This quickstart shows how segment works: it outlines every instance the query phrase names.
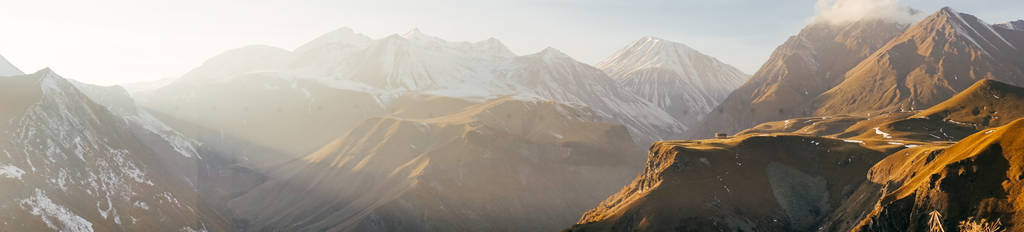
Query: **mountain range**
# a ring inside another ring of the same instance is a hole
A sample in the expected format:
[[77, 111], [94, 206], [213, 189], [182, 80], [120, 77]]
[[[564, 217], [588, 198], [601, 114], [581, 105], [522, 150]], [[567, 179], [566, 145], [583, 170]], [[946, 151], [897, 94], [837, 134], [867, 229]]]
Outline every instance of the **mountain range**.
[[[1024, 91], [1020, 50], [1019, 31], [1006, 26], [988, 24], [976, 17], [946, 7], [908, 27], [871, 19], [842, 25], [813, 24], [778, 48], [766, 65], [745, 84], [735, 91], [692, 132], [694, 137], [710, 136], [709, 132], [743, 130], [732, 136], [718, 136], [713, 139], [657, 142], [651, 148], [646, 167], [632, 182], [586, 213], [568, 231], [946, 231], [984, 228], [1009, 231], [1020, 231], [1019, 206], [1021, 173], [1015, 162], [1020, 159], [1019, 135], [1024, 116], [1019, 108]], [[828, 34], [823, 41], [859, 41], [877, 45], [862, 47], [859, 60], [851, 58], [859, 53], [825, 53], [824, 46], [796, 46], [815, 41], [807, 37], [825, 27], [844, 29], [859, 28], [852, 38]], [[843, 76], [834, 76], [820, 66], [845, 57]], [[798, 75], [795, 69], [815, 71], [816, 75]], [[768, 114], [758, 113], [765, 107], [782, 107]]]
[[[229, 189], [212, 191], [209, 196], [225, 202], [224, 210], [242, 230], [557, 230], [574, 221], [575, 217], [626, 182], [642, 160], [638, 147], [660, 138], [681, 135], [686, 127], [665, 110], [689, 108], [688, 102], [707, 108], [746, 77], [740, 71], [681, 44], [657, 39], [668, 46], [650, 47], [650, 64], [634, 70], [687, 70], [658, 78], [665, 81], [680, 79], [675, 85], [659, 87], [676, 95], [684, 92], [671, 88], [684, 87], [702, 90], [664, 105], [652, 104], [601, 69], [579, 62], [552, 47], [523, 57], [511, 53], [496, 39], [474, 42], [450, 42], [416, 31], [375, 40], [344, 28], [326, 34], [292, 51], [257, 45], [226, 51], [163, 87], [133, 94], [155, 117], [228, 159], [229, 177], [250, 180]], [[715, 81], [695, 82], [711, 71], [722, 71], [725, 84]], [[450, 182], [452, 177], [469, 175], [477, 178]], [[691, 123], [704, 114], [696, 111], [687, 117]], [[493, 203], [496, 198], [517, 199], [504, 204]], [[263, 201], [268, 198], [280, 199], [272, 205]], [[302, 190], [298, 192], [280, 192], [284, 189]], [[458, 220], [470, 216], [474, 221]]]
[[[956, 165], [945, 170], [971, 165], [979, 154], [1006, 156], [1006, 160], [1019, 159], [1014, 143], [998, 146], [990, 139], [972, 139], [1001, 131], [1005, 140], [1015, 140], [1024, 116], [1017, 106], [1023, 103], [1024, 89], [993, 81], [982, 81], [949, 100], [931, 108], [908, 113], [899, 112], [867, 118], [809, 118], [766, 123], [732, 138], [689, 141], [669, 141], [657, 143], [650, 150], [651, 155], [643, 172], [630, 184], [585, 214], [570, 231], [754, 230], [785, 231], [903, 231], [924, 228], [931, 210], [936, 210], [952, 220], [942, 221], [949, 229], [973, 216], [1001, 218], [1004, 226], [1016, 226], [1014, 203], [996, 203], [1006, 206], [987, 209], [992, 200], [1020, 198], [1003, 196], [992, 197], [986, 193], [952, 193], [964, 197], [966, 201], [954, 201], [942, 194], [928, 193], [920, 198], [906, 197], [914, 190], [904, 190], [896, 195], [894, 189], [905, 183], [908, 189], [921, 188], [925, 191], [942, 192], [970, 188], [983, 179], [989, 183], [999, 183], [1000, 178], [1006, 178], [1005, 193], [1017, 191], [1018, 172], [990, 164], [974, 164], [972, 174], [959, 174], [959, 178], [973, 178], [968, 181], [951, 182], [938, 189], [938, 173], [933, 177], [931, 185], [918, 181], [911, 186], [905, 178], [926, 179], [949, 165]], [[947, 151], [941, 164], [933, 161], [947, 147], [976, 147]], [[995, 120], [991, 115], [996, 112], [1007, 119]], [[916, 201], [914, 210], [905, 205]]]
[[[635, 43], [604, 63], [603, 70], [580, 62], [553, 48], [547, 48], [538, 53], [521, 56], [514, 55], [499, 40], [493, 39], [476, 42], [451, 42], [413, 30], [405, 34], [373, 39], [344, 28], [324, 35], [292, 51], [258, 45], [231, 50], [211, 59], [170, 85], [165, 89], [187, 89], [195, 95], [200, 95], [212, 84], [235, 81], [239, 77], [257, 73], [262, 76], [287, 80], [309, 80], [331, 88], [363, 92], [376, 98], [383, 107], [387, 101], [408, 92], [484, 100], [510, 95], [588, 106], [605, 121], [626, 125], [640, 147], [655, 140], [678, 137], [724, 95], [746, 77], [738, 70], [680, 44], [659, 39], [648, 44]], [[165, 107], [195, 100], [168, 90], [143, 97], [143, 104], [158, 111], [181, 117]], [[673, 85], [661, 86], [657, 96], [645, 94], [636, 83], [630, 85], [628, 79], [639, 79], [654, 78]], [[672, 116], [668, 112], [688, 111], [693, 108], [699, 109], [682, 116]], [[661, 76], [639, 77], [645, 73], [665, 73]], [[629, 58], [620, 53], [630, 53], [636, 57]], [[203, 105], [201, 101], [187, 105]]]
[[[1024, 81], [1022, 56], [1018, 47], [1024, 43], [1020, 38], [1021, 31], [991, 25], [971, 15], [960, 13], [948, 7], [940, 10], [911, 26], [876, 20], [861, 21], [840, 25], [818, 23], [809, 26], [778, 48], [766, 64], [750, 81], [736, 91], [696, 128], [687, 133], [690, 138], [706, 137], [715, 132], [733, 133], [760, 123], [798, 117], [878, 113], [923, 109], [943, 101], [981, 79], [992, 79], [1017, 85]], [[825, 41], [826, 45], [816, 44], [812, 41]], [[838, 46], [840, 50], [824, 50]]]
[[946, 7], [910, 25], [876, 17], [841, 23], [814, 21], [777, 48], [753, 76], [686, 45], [651, 36], [639, 38], [592, 67], [550, 47], [532, 54], [516, 55], [495, 38], [474, 42], [451, 42], [416, 30], [375, 39], [342, 27], [290, 50], [260, 44], [227, 50], [177, 78], [123, 86], [99, 86], [65, 79], [49, 68], [26, 75], [0, 56], [0, 183], [0, 231], [626, 231], [953, 231], [958, 228], [993, 226], [1010, 231], [1021, 230], [1024, 129], [1024, 20], [993, 24]]

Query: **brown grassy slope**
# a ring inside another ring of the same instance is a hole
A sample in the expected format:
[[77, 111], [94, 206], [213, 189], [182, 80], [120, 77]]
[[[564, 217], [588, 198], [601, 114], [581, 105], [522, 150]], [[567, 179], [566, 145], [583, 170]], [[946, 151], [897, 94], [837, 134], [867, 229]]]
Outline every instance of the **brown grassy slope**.
[[761, 136], [748, 135], [729, 139], [660, 142], [652, 146], [646, 168], [634, 181], [587, 213], [569, 231], [810, 231], [865, 180], [864, 174], [872, 165], [894, 149], [903, 147], [869, 145], [819, 137], [780, 134]]
[[399, 231], [543, 231], [556, 230], [574, 221], [584, 211], [626, 183], [641, 163], [626, 128], [616, 124], [593, 122], [598, 119], [591, 111], [543, 101], [537, 102], [504, 98], [472, 105], [460, 112], [427, 119], [373, 118], [365, 121], [347, 134], [305, 157], [281, 167], [271, 174], [272, 179], [262, 186], [230, 202], [238, 217], [254, 230]]
[[970, 125], [980, 130], [985, 128], [1003, 125], [1024, 116], [1024, 88], [1019, 87], [996, 81], [987, 79], [980, 81], [961, 93], [935, 106], [922, 111], [914, 116], [947, 121], [953, 121]]
[[687, 134], [693, 138], [706, 138], [717, 132], [733, 133], [753, 126], [759, 123], [811, 115], [804, 107], [815, 97], [843, 81], [843, 74], [904, 30], [907, 26], [881, 21], [866, 21], [837, 26], [822, 23], [809, 25], [776, 49], [766, 63], [743, 85], [729, 95], [722, 103], [706, 116], [704, 122], [693, 128]]
[[926, 108], [938, 104], [982, 79], [993, 79], [1017, 85], [1024, 84], [1023, 59], [1022, 54], [1014, 46], [1000, 39], [1001, 34], [985, 29], [987, 25], [972, 15], [959, 13], [949, 8], [943, 8], [905, 31], [848, 72], [843, 82], [818, 97], [812, 107], [815, 115], [832, 115], [852, 113], [910, 111]]
[[1024, 89], [993, 80], [985, 79], [980, 81], [949, 99], [933, 107], [921, 111], [887, 113], [873, 116], [842, 115], [819, 117], [797, 118], [780, 121], [764, 123], [741, 132], [737, 135], [752, 134], [783, 133], [793, 133], [820, 136], [831, 136], [839, 138], [883, 138], [873, 129], [877, 128], [895, 138], [922, 141], [957, 141], [983, 129], [1000, 126], [1024, 116]]
[[960, 222], [972, 217], [1000, 220], [1008, 231], [1021, 231], [1024, 220], [1024, 139], [1024, 119], [1019, 119], [1004, 126], [979, 132], [951, 146], [933, 145], [904, 150], [888, 157], [874, 166], [869, 173], [870, 181], [859, 188], [856, 194], [829, 218], [823, 227], [825, 231], [925, 231], [929, 212], [936, 211], [942, 214], [942, 223], [948, 232]]
[[390, 101], [387, 107], [388, 116], [409, 119], [425, 119], [439, 117], [453, 113], [464, 111], [469, 107], [481, 102], [465, 99], [434, 95], [414, 93], [410, 92]]

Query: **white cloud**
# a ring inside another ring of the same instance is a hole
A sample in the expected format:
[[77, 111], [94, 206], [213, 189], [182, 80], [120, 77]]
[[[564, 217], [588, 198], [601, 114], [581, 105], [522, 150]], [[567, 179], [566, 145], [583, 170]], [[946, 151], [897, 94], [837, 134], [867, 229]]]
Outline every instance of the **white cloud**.
[[897, 0], [817, 0], [816, 5], [817, 14], [814, 19], [815, 22], [822, 22], [834, 24], [840, 24], [863, 20], [885, 20], [902, 23], [913, 23], [921, 19], [924, 15]]

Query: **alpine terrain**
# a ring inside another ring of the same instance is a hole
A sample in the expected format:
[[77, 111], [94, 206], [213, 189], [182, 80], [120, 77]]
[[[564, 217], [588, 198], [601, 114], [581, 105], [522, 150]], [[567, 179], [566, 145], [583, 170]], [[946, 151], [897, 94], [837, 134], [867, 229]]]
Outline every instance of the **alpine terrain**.
[[711, 136], [716, 132], [734, 133], [764, 122], [803, 116], [809, 116], [813, 113], [805, 108], [816, 97], [843, 81], [845, 73], [903, 31], [908, 26], [898, 23], [877, 19], [851, 22], [838, 25], [824, 22], [816, 22], [809, 25], [775, 49], [767, 62], [745, 83], [734, 91], [703, 120], [687, 133], [690, 138], [703, 138]]
[[596, 66], [618, 81], [620, 85], [661, 108], [685, 125], [692, 126], [699, 121], [735, 89], [744, 83], [749, 76], [731, 66], [682, 44], [654, 37], [644, 37], [620, 50]]
[[198, 197], [194, 183], [196, 170], [184, 171], [184, 167], [173, 165], [193, 163], [201, 158], [189, 144], [167, 139], [181, 138], [162, 128], [159, 122], [151, 121], [143, 116], [122, 117], [87, 97], [71, 83], [47, 68], [33, 74], [0, 78], [2, 106], [0, 116], [3, 122], [0, 164], [0, 185], [4, 186], [0, 192], [0, 217], [4, 230], [19, 231], [98, 231], [171, 229], [233, 231], [229, 218], [224, 217]]
[[[367, 107], [386, 108], [388, 101], [411, 91], [435, 95], [483, 100], [512, 95], [586, 106], [594, 110], [601, 120], [625, 125], [641, 147], [657, 139], [681, 136], [686, 127], [659, 107], [627, 90], [623, 90], [616, 81], [597, 68], [577, 61], [555, 49], [549, 48], [534, 54], [519, 56], [512, 53], [494, 38], [478, 42], [451, 42], [413, 30], [405, 34], [373, 39], [344, 28], [324, 35], [292, 51], [263, 46], [251, 46], [229, 51], [210, 60], [173, 83], [142, 100], [143, 105], [181, 119], [186, 117], [171, 107], [179, 105], [201, 108], [217, 107], [208, 104], [206, 92], [220, 93], [224, 91], [209, 89], [211, 85], [225, 84], [255, 75], [267, 79], [291, 82], [309, 81], [311, 85], [364, 94], [375, 102], [359, 100], [357, 104], [372, 103], [376, 105]], [[200, 124], [208, 124], [219, 130], [220, 123], [198, 119]], [[228, 128], [224, 128], [228, 134], [251, 134]], [[247, 95], [227, 98], [249, 99]], [[309, 146], [299, 146], [306, 151], [310, 151]], [[225, 114], [226, 118], [238, 118], [230, 114]], [[323, 141], [322, 136], [313, 141]], [[315, 103], [289, 105], [309, 105]]]
[[[11, 14], [0, 14], [10, 32], [0, 45], [20, 67], [57, 67], [69, 80], [48, 68], [27, 74], [0, 55], [0, 231], [176, 231], [180, 232], [283, 231], [788, 231], [801, 232], [896, 231], [987, 232], [1024, 231], [1024, 21], [1009, 15], [1024, 4], [1008, 0], [949, 3], [978, 13], [969, 14], [919, 1], [885, 0], [827, 0], [785, 3], [745, 0], [723, 4], [651, 1], [622, 4], [583, 2], [544, 4], [496, 1], [479, 4], [376, 2], [316, 4], [280, 1], [263, 2], [96, 4], [49, 9], [52, 4], [23, 1], [3, 5]], [[414, 29], [395, 35], [386, 32], [422, 24], [464, 41], [450, 40]], [[347, 27], [319, 34], [339, 21], [367, 27], [365, 35]], [[652, 32], [696, 42], [692, 46], [642, 33]], [[243, 45], [237, 41], [263, 41], [273, 45]], [[509, 46], [490, 35], [509, 35]], [[795, 12], [781, 8], [814, 3]], [[764, 56], [763, 63], [741, 62]]]

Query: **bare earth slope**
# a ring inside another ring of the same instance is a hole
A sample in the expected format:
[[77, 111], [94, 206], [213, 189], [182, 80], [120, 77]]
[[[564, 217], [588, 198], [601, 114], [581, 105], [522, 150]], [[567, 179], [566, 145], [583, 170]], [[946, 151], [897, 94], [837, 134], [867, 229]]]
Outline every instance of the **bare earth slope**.
[[1024, 44], [1016, 44], [1007, 39], [997, 30], [974, 16], [957, 12], [947, 7], [933, 14], [905, 31], [847, 73], [844, 81], [817, 98], [812, 109], [815, 115], [832, 115], [848, 113], [908, 111], [926, 108], [945, 100], [982, 79], [993, 79], [1015, 85], [1024, 85], [1024, 53], [1017, 49], [1024, 49]]
[[733, 133], [751, 127], [760, 123], [810, 115], [814, 111], [807, 111], [804, 107], [817, 96], [843, 81], [844, 74], [906, 28], [905, 25], [883, 21], [871, 20], [839, 25], [819, 23], [809, 25], [776, 49], [766, 63], [744, 84], [733, 92], [701, 122], [687, 133], [691, 138], [706, 138], [717, 132]]

